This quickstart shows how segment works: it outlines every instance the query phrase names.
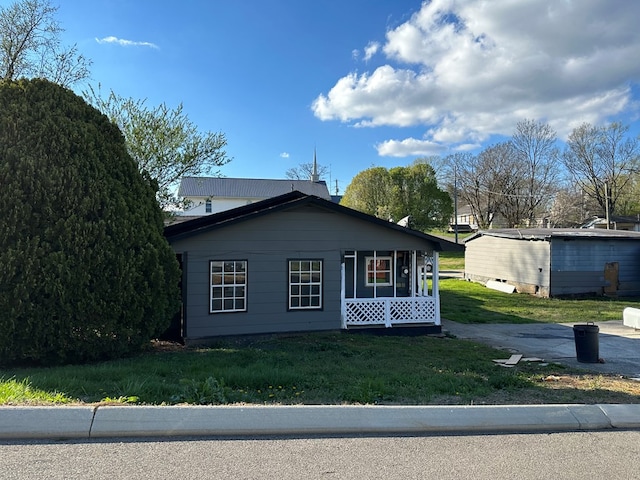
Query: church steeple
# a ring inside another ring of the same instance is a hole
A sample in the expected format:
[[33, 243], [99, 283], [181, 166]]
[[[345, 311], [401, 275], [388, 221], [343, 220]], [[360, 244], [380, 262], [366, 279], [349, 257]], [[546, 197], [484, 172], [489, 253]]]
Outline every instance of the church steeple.
[[315, 183], [319, 182], [319, 178], [317, 166], [316, 151], [315, 147], [314, 149], [313, 166], [313, 168], [310, 180]]

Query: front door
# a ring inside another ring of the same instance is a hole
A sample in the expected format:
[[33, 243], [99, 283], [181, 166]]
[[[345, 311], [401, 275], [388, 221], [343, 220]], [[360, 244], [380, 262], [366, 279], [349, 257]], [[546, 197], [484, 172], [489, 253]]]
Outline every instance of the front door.
[[412, 273], [411, 262], [411, 256], [409, 252], [404, 251], [396, 252], [396, 275], [395, 279], [396, 293], [395, 291], [397, 297], [405, 297], [410, 296], [410, 289], [411, 283], [410, 281]]

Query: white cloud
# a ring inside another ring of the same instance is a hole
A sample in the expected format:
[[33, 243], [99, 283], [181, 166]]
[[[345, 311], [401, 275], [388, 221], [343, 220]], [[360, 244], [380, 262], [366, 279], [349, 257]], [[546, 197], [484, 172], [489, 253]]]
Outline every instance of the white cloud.
[[96, 42], [100, 44], [115, 44], [126, 47], [131, 47], [129, 46], [138, 47], [148, 47], [156, 49], [160, 48], [155, 44], [150, 42], [134, 41], [123, 39], [118, 38], [114, 36], [108, 36], [100, 39], [96, 38]]
[[388, 140], [378, 144], [375, 146], [380, 156], [384, 156], [401, 157], [419, 155], [437, 155], [442, 153], [443, 147], [438, 144], [428, 140], [421, 140], [413, 138], [408, 138], [403, 140]]
[[369, 72], [346, 74], [328, 92], [317, 97], [312, 106], [315, 115], [324, 121], [336, 120], [360, 127], [424, 127], [424, 139], [388, 140], [377, 145], [380, 155], [422, 155], [436, 147], [466, 148], [478, 144], [493, 134], [511, 135], [517, 122], [525, 118], [547, 121], [564, 138], [574, 126], [586, 121], [597, 124], [611, 119], [637, 106], [632, 97], [631, 85], [640, 82], [640, 63], [636, 60], [640, 47], [640, 31], [635, 24], [640, 15], [640, 2], [604, 2], [597, 0], [527, 0], [492, 2], [477, 0], [434, 0], [427, 2], [406, 22], [387, 32], [384, 46], [371, 42], [365, 49], [364, 59], [369, 60], [377, 51], [386, 55], [386, 62]]
[[380, 44], [377, 42], [371, 42], [364, 48], [365, 55], [363, 59], [366, 63], [368, 61], [378, 52], [380, 48]]
[[281, 158], [285, 158], [286, 159], [290, 157], [290, 154], [287, 152], [282, 152], [280, 155]]

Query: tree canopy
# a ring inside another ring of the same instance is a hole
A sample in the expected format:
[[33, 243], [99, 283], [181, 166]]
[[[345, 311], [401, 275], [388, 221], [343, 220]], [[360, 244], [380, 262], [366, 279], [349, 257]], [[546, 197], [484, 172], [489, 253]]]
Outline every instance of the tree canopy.
[[556, 133], [546, 124], [525, 119], [517, 124], [514, 134], [509, 140], [488, 146], [477, 155], [469, 153], [456, 153], [448, 157], [448, 180], [451, 190], [456, 182], [458, 198], [471, 208], [480, 228], [490, 228], [499, 214], [508, 227], [531, 226], [535, 224], [536, 218], [550, 208], [550, 203], [559, 188], [558, 150], [556, 146]]
[[58, 9], [47, 0], [18, 0], [6, 7], [0, 6], [0, 79], [11, 80], [22, 78], [43, 78], [64, 86], [70, 86], [88, 78], [91, 62], [81, 54], [79, 54], [76, 46], [66, 47], [61, 45], [60, 37], [64, 30], [56, 20], [55, 15]]
[[444, 227], [448, 224], [453, 210], [451, 198], [447, 192], [439, 189], [437, 183], [434, 169], [428, 164], [419, 160], [407, 167], [396, 167], [388, 170], [383, 167], [373, 167], [363, 171], [356, 175], [346, 189], [341, 204], [372, 215], [397, 222], [409, 215], [409, 225], [413, 228], [420, 230], [425, 230]]
[[[314, 162], [306, 162], [298, 165], [298, 166], [287, 169], [285, 173], [286, 178], [296, 180], [308, 180], [312, 178], [314, 171]], [[317, 174], [319, 179], [323, 179], [329, 172], [329, 167], [322, 165], [316, 163]]]
[[586, 123], [574, 129], [567, 140], [567, 148], [562, 158], [566, 167], [572, 176], [578, 187], [588, 197], [596, 201], [603, 213], [608, 210], [611, 215], [615, 213], [628, 213], [629, 203], [637, 208], [637, 201], [630, 202], [629, 193], [636, 190], [636, 181], [640, 166], [640, 144], [637, 138], [627, 138], [628, 127], [615, 122], [605, 126], [599, 127]]
[[180, 208], [184, 206], [175, 195], [175, 188], [183, 176], [219, 175], [218, 168], [229, 162], [225, 149], [227, 142], [224, 133], [202, 132], [192, 123], [184, 112], [182, 103], [175, 108], [170, 108], [164, 103], [152, 108], [147, 107], [146, 100], [137, 100], [120, 96], [111, 91], [105, 99], [91, 87], [84, 95], [86, 99], [118, 126], [124, 135], [128, 152], [136, 162], [140, 171], [148, 175], [157, 182], [157, 200], [164, 209]]
[[151, 180], [139, 173], [135, 163], [127, 152], [123, 137], [115, 125], [69, 90], [44, 80], [0, 81], [0, 258], [0, 361], [50, 363], [77, 362], [114, 357], [137, 350], [168, 327], [172, 315], [177, 311], [179, 271], [175, 256], [163, 235], [163, 214], [156, 201]]

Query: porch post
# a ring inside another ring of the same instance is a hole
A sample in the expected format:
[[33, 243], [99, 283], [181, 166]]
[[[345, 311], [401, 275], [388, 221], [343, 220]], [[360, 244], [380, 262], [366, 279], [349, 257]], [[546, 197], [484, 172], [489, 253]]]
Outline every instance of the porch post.
[[[357, 298], [357, 288], [358, 268], [358, 254], [357, 250], [354, 250], [353, 274], [353, 299]], [[365, 279], [366, 277], [366, 265], [365, 267]]]
[[393, 284], [393, 297], [396, 298], [397, 296], [397, 277], [396, 279], [397, 273], [397, 250], [393, 251], [392, 263], [391, 268], [392, 268], [391, 277]]
[[437, 251], [433, 251], [432, 281], [432, 294], [434, 298], [435, 302], [435, 325], [441, 325], [440, 308], [439, 283], [439, 255]]
[[346, 319], [346, 278], [345, 273], [346, 269], [344, 260], [341, 264], [341, 289], [340, 293], [341, 303], [341, 320], [342, 328], [345, 329], [347, 328]]
[[419, 273], [417, 269], [417, 251], [413, 249], [411, 259], [411, 270], [412, 274], [410, 279], [411, 283], [410, 288], [411, 288], [412, 296], [415, 297], [417, 296], [417, 291], [419, 290], [417, 287], [418, 283], [418, 279]]
[[[374, 250], [373, 255], [373, 298], [377, 298], [377, 252], [378, 251]], [[365, 277], [367, 273], [366, 270], [366, 264], [365, 266]], [[367, 280], [365, 278], [365, 284]]]

